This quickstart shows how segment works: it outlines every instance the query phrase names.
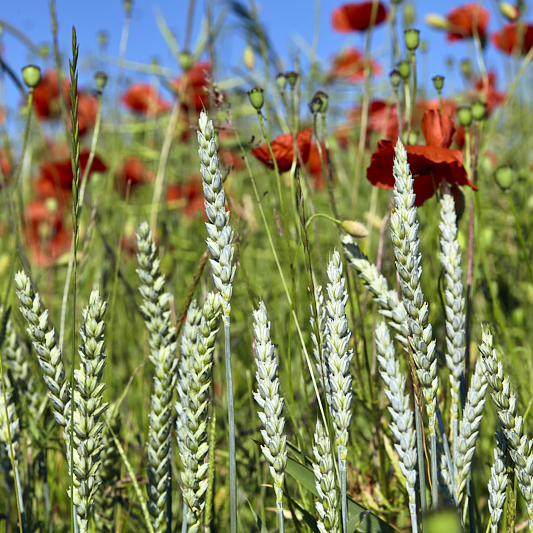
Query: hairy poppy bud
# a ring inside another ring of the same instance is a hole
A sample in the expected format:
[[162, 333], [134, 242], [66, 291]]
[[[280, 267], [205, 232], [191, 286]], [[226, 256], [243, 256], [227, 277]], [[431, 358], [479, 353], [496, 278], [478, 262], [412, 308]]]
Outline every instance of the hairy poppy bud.
[[263, 89], [259, 88], [254, 88], [250, 90], [249, 89], [248, 94], [249, 98], [252, 105], [255, 109], [259, 111], [263, 107], [264, 101]]
[[26, 65], [22, 70], [22, 75], [24, 82], [30, 89], [34, 89], [40, 84], [41, 80], [41, 71], [39, 67], [34, 65]]
[[293, 71], [288, 71], [290, 72], [286, 72], [285, 75], [290, 84], [292, 88], [294, 87], [297, 81], [298, 77], [298, 73], [297, 73]]
[[444, 17], [440, 15], [434, 14], [428, 14], [425, 18], [426, 24], [431, 27], [437, 29], [448, 30], [450, 27], [450, 22]]
[[514, 175], [514, 171], [510, 165], [505, 165], [497, 168], [494, 174], [495, 181], [502, 191], [508, 192], [511, 187], [513, 183]]
[[415, 51], [418, 47], [420, 43], [420, 31], [416, 29], [409, 29], [404, 31], [406, 47], [409, 51]]
[[472, 121], [472, 109], [470, 106], [464, 105], [466, 106], [460, 106], [458, 109], [458, 116], [460, 124], [464, 127], [469, 127]]
[[477, 101], [472, 104], [472, 115], [474, 120], [479, 121], [483, 120], [485, 118], [486, 114], [486, 103], [481, 101]]
[[97, 88], [99, 92], [102, 92], [105, 87], [108, 78], [106, 74], [100, 71], [95, 73], [95, 81]]
[[345, 220], [341, 222], [340, 227], [349, 234], [354, 237], [359, 238], [363, 238], [367, 237], [369, 233], [367, 228], [361, 223], [357, 221], [353, 220]]
[[518, 7], [506, 2], [499, 2], [499, 6], [501, 14], [508, 20], [511, 22], [517, 21], [520, 16], [520, 11]]
[[401, 76], [404, 80], [409, 78], [410, 76], [410, 62], [405, 60], [401, 61], [398, 65], [398, 70]]

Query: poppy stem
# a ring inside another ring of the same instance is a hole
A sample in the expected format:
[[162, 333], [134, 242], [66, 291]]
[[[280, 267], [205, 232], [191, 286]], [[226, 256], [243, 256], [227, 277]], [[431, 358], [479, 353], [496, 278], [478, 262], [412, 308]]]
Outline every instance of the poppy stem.
[[409, 116], [409, 121], [408, 132], [406, 140], [408, 143], [411, 130], [412, 124], [412, 120], [415, 106], [417, 90], [417, 74], [416, 61], [415, 50], [410, 50], [410, 56], [412, 68], [412, 79], [411, 102]]

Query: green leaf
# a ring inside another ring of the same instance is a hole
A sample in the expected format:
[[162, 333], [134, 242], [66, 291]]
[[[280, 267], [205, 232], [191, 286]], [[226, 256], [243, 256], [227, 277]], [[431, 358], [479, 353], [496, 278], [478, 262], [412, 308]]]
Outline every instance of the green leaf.
[[[348, 533], [353, 533], [357, 531], [364, 533], [395, 533], [395, 530], [388, 524], [376, 516], [349, 497], [348, 498], [348, 514], [350, 518], [348, 525]], [[298, 481], [316, 496], [318, 495], [316, 488], [314, 473], [309, 467], [300, 463], [289, 457], [287, 462], [286, 473]]]
[[249, 506], [255, 522], [260, 532], [261, 533], [268, 533], [268, 531], [266, 527], [262, 522], [255, 512], [249, 500], [247, 500], [247, 502]]

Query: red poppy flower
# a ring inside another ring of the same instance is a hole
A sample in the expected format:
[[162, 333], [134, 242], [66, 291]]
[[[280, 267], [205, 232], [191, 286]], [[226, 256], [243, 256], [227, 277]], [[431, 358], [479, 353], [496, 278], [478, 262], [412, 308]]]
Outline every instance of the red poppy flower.
[[188, 72], [173, 82], [173, 86], [181, 100], [182, 107], [186, 110], [190, 108], [194, 109], [199, 113], [203, 108], [208, 106], [208, 95], [205, 90], [208, 86], [207, 76], [211, 75], [211, 65], [207, 62], [201, 62], [195, 64]]
[[129, 181], [130, 185], [131, 190], [132, 190], [141, 183], [148, 183], [153, 181], [154, 177], [154, 173], [151, 171], [146, 169], [142, 161], [137, 158], [133, 157], [125, 160], [115, 176], [115, 187], [124, 197], [126, 194]]
[[[398, 125], [398, 112], [396, 104], [392, 104], [382, 100], [374, 100], [370, 102], [368, 113], [368, 120], [367, 133], [372, 132], [378, 133], [381, 137], [389, 139], [394, 139], [398, 137], [399, 128]], [[361, 120], [362, 109], [359, 106], [350, 112], [350, 118], [358, 124]]]
[[[293, 142], [293, 134], [283, 134], [277, 136], [271, 143], [271, 147], [280, 173], [286, 172], [291, 169], [294, 155]], [[312, 128], [308, 127], [296, 134], [296, 140], [299, 153], [304, 164], [308, 161], [312, 134]], [[270, 169], [274, 169], [274, 165], [267, 144], [264, 144], [251, 151], [251, 152], [257, 159]], [[297, 157], [296, 164], [298, 167], [301, 159]]]
[[[418, 114], [418, 117], [423, 116], [427, 110], [440, 110], [440, 104], [438, 99], [430, 100], [425, 100], [421, 99], [416, 101], [416, 106], [415, 110]], [[443, 98], [442, 101], [442, 114], [451, 117], [455, 116], [457, 109], [457, 105], [456, 101], [450, 98]]]
[[122, 95], [121, 100], [126, 107], [133, 111], [152, 117], [168, 111], [171, 109], [171, 105], [159, 96], [156, 87], [148, 84], [136, 84], [128, 88], [126, 92]]
[[[370, 27], [372, 20], [373, 1], [345, 4], [335, 10], [332, 15], [332, 20], [333, 28], [339, 32], [365, 31]], [[381, 24], [386, 18], [387, 12], [385, 6], [379, 1], [374, 17], [374, 26]]]
[[487, 28], [490, 16], [489, 12], [477, 3], [470, 3], [456, 8], [449, 13], [446, 18], [452, 27], [448, 30], [447, 40], [451, 42], [473, 37], [473, 33], [474, 23], [477, 30], [478, 35], [482, 43], [485, 41]]
[[[426, 140], [426, 145], [406, 146], [410, 168], [414, 178], [414, 192], [416, 196], [415, 205], [420, 206], [433, 195], [442, 182], [460, 185], [467, 185], [477, 190], [473, 183], [468, 178], [463, 163], [461, 151], [449, 149], [455, 129], [451, 118], [445, 115], [441, 115], [435, 110], [427, 110], [424, 115], [421, 124]], [[372, 157], [371, 163], [367, 170], [367, 178], [373, 184], [384, 189], [394, 189], [393, 164], [395, 142], [383, 140], [378, 143], [378, 148]]]
[[198, 212], [202, 212], [205, 220], [208, 220], [205, 212], [204, 199], [201, 176], [197, 174], [191, 174], [186, 183], [176, 184], [172, 184], [167, 187], [166, 200], [168, 204], [176, 204], [181, 207], [184, 215], [188, 218], [194, 217]]
[[[8, 181], [7, 180], [8, 176], [12, 169], [10, 161], [4, 149], [0, 149], [0, 167], [4, 180]], [[0, 188], [1, 186], [1, 181], [0, 183]]]
[[61, 212], [59, 211], [52, 212], [45, 203], [39, 200], [29, 201], [26, 207], [25, 214], [26, 227], [25, 230], [25, 240], [30, 252], [30, 258], [39, 266], [44, 267], [49, 266], [60, 256], [68, 251], [70, 247], [72, 236], [72, 232], [65, 228]]
[[494, 44], [501, 51], [509, 55], [516, 51], [522, 55], [526, 55], [533, 46], [533, 25], [529, 24], [525, 25], [523, 31], [524, 31], [521, 48], [519, 45], [519, 29], [517, 24], [512, 23], [507, 25], [498, 32], [494, 33], [491, 37]]
[[[326, 186], [325, 177], [323, 171], [318, 148], [318, 143], [313, 140], [310, 147], [308, 163], [307, 163], [309, 172], [314, 179], [314, 187], [317, 191], [324, 190]], [[321, 142], [322, 154], [325, 164], [327, 165], [328, 160], [325, 143]]]
[[87, 92], [80, 92], [78, 95], [78, 112], [79, 134], [81, 137], [89, 130], [93, 128], [96, 122], [98, 103], [97, 97]]
[[493, 71], [488, 74], [488, 89], [485, 96], [483, 78], [477, 79], [474, 85], [475, 90], [479, 93], [484, 100], [486, 96], [486, 113], [491, 113], [494, 108], [498, 105], [502, 104], [505, 99], [505, 93], [499, 92], [496, 88], [496, 75]]
[[[62, 160], [42, 163], [39, 179], [36, 186], [38, 195], [42, 198], [56, 197], [61, 204], [65, 204], [69, 202], [72, 187], [73, 175], [70, 157]], [[104, 162], [97, 156], [95, 156], [92, 163], [88, 178], [94, 172], [103, 172], [108, 169]], [[82, 149], [80, 153], [80, 168], [82, 177], [88, 162], [90, 151], [87, 149]]]
[[34, 89], [33, 98], [33, 105], [35, 113], [40, 120], [50, 119], [58, 117], [60, 112], [59, 103], [60, 91], [57, 71], [47, 71], [42, 77], [40, 84]]
[[[330, 80], [333, 81], [339, 79], [354, 81], [359, 81], [364, 79], [364, 73], [365, 69], [364, 58], [360, 52], [356, 49], [349, 49], [342, 52], [335, 57], [333, 61], [333, 68], [329, 75]], [[379, 75], [381, 72], [381, 68], [375, 60], [371, 59], [370, 62], [370, 71], [371, 75]]]

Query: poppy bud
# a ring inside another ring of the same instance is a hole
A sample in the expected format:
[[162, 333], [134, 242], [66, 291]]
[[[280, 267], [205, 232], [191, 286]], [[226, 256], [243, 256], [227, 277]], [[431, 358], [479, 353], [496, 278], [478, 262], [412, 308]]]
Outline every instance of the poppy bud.
[[415, 20], [415, 14], [414, 7], [412, 3], [406, 3], [404, 7], [404, 15], [403, 15], [405, 26], [409, 26], [413, 24]]
[[410, 76], [410, 62], [405, 60], [401, 61], [398, 65], [398, 70], [401, 76], [404, 80], [409, 78]]
[[286, 72], [285, 75], [291, 86], [292, 89], [295, 85], [297, 81], [298, 77], [298, 73], [297, 73], [293, 71], [288, 71], [290, 72]]
[[109, 37], [107, 32], [102, 30], [103, 31], [99, 31], [97, 37], [100, 48], [104, 49], [106, 48], [108, 43]]
[[438, 75], [432, 78], [433, 83], [435, 88], [438, 92], [442, 91], [444, 82], [444, 76]]
[[481, 101], [475, 101], [472, 105], [472, 115], [474, 120], [479, 121], [483, 120], [485, 118], [486, 114], [486, 103]]
[[357, 221], [353, 220], [345, 220], [341, 222], [340, 227], [350, 235], [357, 238], [363, 238], [367, 237], [369, 233], [366, 227], [361, 223]]
[[133, 3], [132, 0], [124, 0], [123, 3], [124, 8], [127, 15], [131, 14], [132, 8]]
[[415, 130], [409, 132], [408, 144], [412, 146], [417, 144], [419, 135], [419, 132]]
[[263, 107], [264, 101], [263, 89], [259, 88], [254, 88], [250, 90], [249, 89], [248, 94], [249, 98], [252, 105], [255, 109], [259, 111]]
[[472, 109], [470, 106], [466, 105], [464, 106], [460, 106], [458, 109], [458, 116], [460, 124], [464, 127], [469, 127], [472, 121]]
[[415, 51], [418, 47], [420, 43], [420, 31], [416, 29], [409, 29], [404, 31], [406, 47], [409, 51]]
[[247, 44], [244, 50], [243, 56], [243, 60], [244, 64], [249, 71], [253, 70], [255, 66], [255, 60], [254, 53], [252, 47], [248, 44]]
[[447, 56], [445, 62], [446, 60], [446, 67], [450, 69], [453, 68], [454, 64], [454, 57], [452, 56]]
[[34, 65], [26, 65], [22, 70], [22, 75], [24, 82], [30, 89], [34, 89], [40, 84], [41, 80], [41, 72], [40, 68]]
[[156, 68], [160, 66], [161, 64], [160, 60], [157, 56], [153, 56], [150, 62], [151, 66]]
[[44, 202], [45, 205], [51, 213], [55, 213], [57, 211], [58, 207], [58, 202], [56, 198], [47, 198]]
[[106, 74], [100, 71], [95, 73], [95, 81], [98, 91], [101, 93], [105, 87], [108, 78]]
[[506, 2], [499, 2], [499, 6], [501, 14], [511, 22], [517, 21], [520, 16], [520, 10], [515, 6]]
[[434, 14], [429, 14], [425, 16], [425, 21], [427, 25], [435, 29], [449, 30], [450, 26], [448, 19], [440, 15]]
[[279, 73], [276, 77], [276, 82], [281, 93], [283, 93], [285, 89], [287, 80], [286, 75], [283, 73]]
[[182, 52], [179, 56], [179, 62], [182, 69], [185, 73], [189, 71], [192, 67], [194, 64], [194, 59], [192, 55], [190, 53], [186, 52]]
[[472, 65], [470, 60], [469, 59], [465, 59], [461, 61], [461, 66], [460, 66], [462, 74], [467, 78], [471, 76], [472, 72]]
[[420, 49], [421, 53], [427, 53], [429, 48], [428, 41], [426, 40], [422, 40], [420, 43]]
[[391, 81], [391, 86], [395, 89], [400, 85], [402, 77], [399, 71], [395, 69], [396, 70], [391, 71], [389, 75], [390, 83]]
[[320, 96], [322, 100], [322, 106], [319, 112], [323, 114], [327, 111], [329, 103], [329, 95], [323, 91], [319, 91], [315, 94], [320, 95]]
[[50, 48], [48, 44], [42, 44], [39, 49], [39, 54], [42, 58], [46, 60], [48, 57], [50, 52]]
[[494, 174], [495, 181], [502, 191], [508, 192], [512, 185], [513, 184], [514, 172], [510, 165], [505, 165], [497, 168]]

